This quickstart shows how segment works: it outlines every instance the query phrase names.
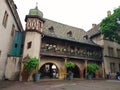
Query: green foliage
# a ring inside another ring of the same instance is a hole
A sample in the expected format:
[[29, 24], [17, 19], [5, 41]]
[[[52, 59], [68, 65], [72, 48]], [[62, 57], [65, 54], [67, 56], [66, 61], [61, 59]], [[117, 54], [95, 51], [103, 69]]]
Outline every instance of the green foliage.
[[66, 68], [74, 68], [75, 66], [76, 65], [72, 62], [70, 61], [66, 63], [65, 64]]
[[38, 60], [35, 56], [34, 58], [30, 58], [30, 59], [26, 61], [24, 65], [26, 70], [29, 72], [35, 69], [39, 64], [39, 58]]
[[87, 70], [89, 74], [93, 74], [97, 69], [98, 71], [100, 67], [96, 64], [88, 64], [87, 66]]
[[120, 7], [118, 7], [118, 8], [114, 10], [114, 13], [103, 19], [101, 23], [100, 24], [100, 29], [102, 33], [103, 34], [105, 39], [107, 39], [111, 41], [115, 41], [119, 43], [120, 43], [120, 35], [117, 33], [120, 32], [120, 24], [117, 23], [117, 18], [119, 18], [120, 20]]

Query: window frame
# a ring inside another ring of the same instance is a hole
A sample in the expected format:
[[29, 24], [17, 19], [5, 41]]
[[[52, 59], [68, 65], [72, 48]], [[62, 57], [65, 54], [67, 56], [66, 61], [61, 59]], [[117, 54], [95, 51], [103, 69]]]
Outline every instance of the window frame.
[[14, 24], [12, 25], [11, 36], [14, 36], [15, 29], [15, 25]]
[[27, 43], [27, 49], [30, 49], [32, 45], [32, 41], [31, 41]]
[[116, 71], [115, 63], [114, 62], [110, 62], [110, 71], [111, 73], [115, 73]]
[[5, 28], [7, 26], [8, 16], [9, 16], [7, 11], [5, 11], [2, 23]]
[[112, 57], [114, 57], [114, 48], [112, 47], [108, 47], [108, 55]]
[[70, 32], [67, 32], [67, 37], [72, 37], [73, 36], [72, 31], [68, 31]]
[[120, 59], [120, 49], [117, 49], [117, 57], [119, 57]]

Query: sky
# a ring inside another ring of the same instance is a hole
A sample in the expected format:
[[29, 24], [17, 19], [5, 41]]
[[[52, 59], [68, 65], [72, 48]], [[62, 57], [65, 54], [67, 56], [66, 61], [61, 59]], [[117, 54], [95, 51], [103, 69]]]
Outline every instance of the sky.
[[24, 20], [26, 15], [28, 15], [30, 9], [32, 9], [36, 7], [36, 3], [38, 3], [38, 6], [39, 10], [43, 12], [43, 17], [54, 21], [58, 22], [75, 27], [77, 27], [85, 30], [86, 31], [87, 31], [92, 28], [92, 24], [99, 24], [102, 20], [103, 19], [107, 16], [107, 12], [108, 10], [112, 11], [120, 6], [120, 0], [14, 0], [14, 1], [17, 6], [17, 10], [20, 17], [20, 19], [24, 28], [25, 28], [25, 22]]

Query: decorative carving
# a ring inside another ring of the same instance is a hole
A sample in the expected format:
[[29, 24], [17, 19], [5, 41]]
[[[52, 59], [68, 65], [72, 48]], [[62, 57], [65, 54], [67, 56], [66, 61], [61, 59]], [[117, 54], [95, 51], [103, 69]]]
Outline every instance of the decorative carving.
[[29, 30], [36, 30], [40, 32], [42, 32], [42, 25], [41, 21], [35, 18], [29, 18], [27, 21], [26, 25], [26, 29]]

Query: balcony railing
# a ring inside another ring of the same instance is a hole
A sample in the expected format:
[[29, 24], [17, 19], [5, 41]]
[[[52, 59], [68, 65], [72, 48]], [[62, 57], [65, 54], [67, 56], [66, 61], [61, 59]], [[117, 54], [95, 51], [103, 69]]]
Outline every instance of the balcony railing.
[[64, 49], [60, 50], [50, 49], [43, 49], [42, 47], [41, 52], [41, 54], [44, 55], [50, 56], [63, 57], [73, 58], [82, 59], [95, 60], [102, 60], [102, 56], [101, 53], [89, 52], [85, 51], [87, 52], [83, 51], [79, 51], [69, 50]]

